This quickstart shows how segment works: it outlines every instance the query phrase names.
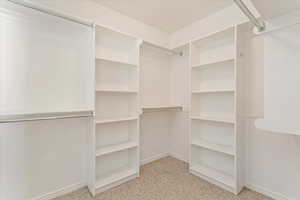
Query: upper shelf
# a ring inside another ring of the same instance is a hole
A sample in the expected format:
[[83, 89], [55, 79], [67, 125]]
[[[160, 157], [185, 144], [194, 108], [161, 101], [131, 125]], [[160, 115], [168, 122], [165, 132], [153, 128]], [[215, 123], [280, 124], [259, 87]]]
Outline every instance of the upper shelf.
[[154, 107], [150, 106], [152, 107], [143, 107], [142, 110], [143, 108], [143, 113], [159, 112], [166, 111], [182, 111], [183, 109], [183, 107], [181, 106], [152, 106]]
[[[96, 56], [96, 61], [99, 61], [109, 63], [109, 62], [111, 63], [118, 64], [123, 66], [132, 67], [136, 67], [139, 66], [135, 63], [131, 63], [124, 60], [118, 60], [117, 58], [109, 57], [104, 57]], [[97, 64], [96, 66], [98, 66]]]
[[213, 93], [233, 93], [236, 91], [233, 89], [202, 89], [200, 90], [194, 90], [193, 89], [192, 94], [198, 94]]
[[234, 65], [234, 60], [235, 60], [233, 56], [231, 54], [230, 56], [222, 58], [221, 60], [217, 60], [212, 62], [202, 63], [195, 64], [191, 67], [194, 68], [203, 68], [214, 67], [218, 67], [227, 66], [228, 64], [232, 64], [233, 67]]
[[101, 93], [117, 93], [132, 94], [136, 94], [139, 92], [136, 90], [131, 90], [125, 89], [127, 90], [121, 89], [96, 89], [96, 92]]

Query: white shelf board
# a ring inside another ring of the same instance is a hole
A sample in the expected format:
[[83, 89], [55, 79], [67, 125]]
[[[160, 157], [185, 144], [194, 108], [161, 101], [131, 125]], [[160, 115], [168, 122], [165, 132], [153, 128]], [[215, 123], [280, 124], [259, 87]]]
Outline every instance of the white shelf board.
[[207, 177], [215, 180], [223, 184], [232, 188], [235, 188], [235, 184], [234, 177], [226, 174], [222, 172], [217, 170], [210, 167], [199, 164], [193, 166], [192, 165], [190, 169]]
[[[116, 63], [121, 64], [125, 66], [132, 67], [136, 67], [139, 65], [135, 63], [132, 63], [116, 59], [115, 58], [105, 57], [96, 56], [95, 58], [97, 62], [97, 60], [102, 60], [108, 62]], [[97, 68], [97, 63], [96, 66]]]
[[138, 174], [138, 169], [134, 168], [129, 168], [127, 167], [123, 169], [119, 169], [109, 173], [111, 174], [104, 177], [97, 178], [98, 180], [96, 182], [96, 189], [98, 189], [104, 187], [108, 185], [126, 178], [132, 176], [136, 174]]
[[211, 150], [223, 153], [234, 156], [235, 155], [233, 146], [228, 146], [214, 143], [206, 141], [207, 140], [195, 140], [191, 142], [191, 144], [197, 146], [205, 148]]
[[195, 120], [211, 121], [216, 122], [226, 123], [235, 124], [235, 120], [232, 118], [218, 117], [202, 116], [190, 116], [190, 119]]
[[154, 112], [169, 111], [182, 111], [183, 109], [183, 107], [181, 106], [149, 106], [149, 107], [147, 106], [142, 108], [144, 114], [145, 113]]
[[120, 118], [112, 119], [96, 120], [95, 122], [96, 124], [100, 124], [111, 123], [120, 122], [131, 121], [138, 120], [138, 117], [129, 117], [125, 118]]
[[201, 63], [193, 65], [192, 64], [192, 68], [201, 68], [212, 67], [217, 66], [221, 67], [223, 63], [225, 66], [228, 63], [234, 62], [235, 61], [234, 57], [230, 56], [232, 57], [228, 57], [221, 60], [218, 60], [213, 62]]
[[193, 90], [192, 93], [193, 94], [213, 93], [233, 93], [236, 91], [233, 89], [217, 89], [211, 90], [208, 89], [204, 90]]
[[138, 143], [136, 142], [124, 142], [126, 143], [121, 143], [113, 145], [109, 145], [109, 146], [97, 149], [96, 152], [95, 156], [97, 157], [108, 154], [120, 151], [129, 149], [134, 148], [138, 146]]
[[134, 93], [132, 94], [137, 93], [139, 92], [136, 90], [131, 90], [117, 89], [96, 89], [96, 92], [107, 93], [129, 93], [131, 94]]

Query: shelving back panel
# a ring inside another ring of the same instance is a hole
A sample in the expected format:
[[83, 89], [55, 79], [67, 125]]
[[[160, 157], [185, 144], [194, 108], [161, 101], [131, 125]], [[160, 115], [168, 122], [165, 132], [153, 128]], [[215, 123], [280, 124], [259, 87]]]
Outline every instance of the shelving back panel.
[[227, 146], [234, 146], [234, 125], [232, 124], [223, 123], [207, 121], [199, 120], [192, 120], [191, 123], [191, 135], [192, 141], [196, 141], [203, 140], [207, 141], [211, 143], [224, 145]]
[[215, 117], [229, 119], [234, 119], [234, 95], [231, 93], [210, 93], [206, 94], [194, 94], [192, 95], [191, 104], [191, 112], [192, 116], [200, 116]]
[[170, 79], [171, 67], [171, 57], [169, 53], [165, 51], [151, 46], [144, 43], [141, 48], [141, 101], [142, 107], [158, 107], [163, 106], [170, 105], [170, 93], [171, 83]]
[[234, 46], [234, 28], [230, 28], [228, 29], [198, 40], [192, 42], [193, 57], [192, 58], [192, 66], [203, 65], [210, 63], [214, 63], [220, 61], [231, 59], [235, 57], [234, 51], [235, 47]]
[[100, 157], [96, 158], [96, 173], [97, 181], [112, 176], [116, 173], [120, 173], [127, 170], [136, 168], [138, 163], [136, 153], [137, 155], [137, 148], [133, 148], [131, 149], [125, 150], [109, 154], [104, 155]]
[[138, 143], [138, 135], [137, 120], [133, 120], [135, 121], [129, 121], [112, 123], [102, 124], [97, 124], [96, 127], [96, 145], [97, 149], [100, 148], [112, 145], [128, 142], [134, 142]]
[[116, 62], [114, 62], [98, 59], [96, 62], [96, 89], [102, 89], [123, 90], [133, 90], [137, 91], [138, 87], [138, 84], [137, 67]]
[[139, 44], [137, 39], [108, 29], [103, 27], [97, 26], [96, 29], [96, 57], [105, 59], [110, 60], [126, 63], [134, 65], [138, 65], [139, 63], [138, 50], [139, 52]]
[[137, 94], [133, 94], [111, 93], [97, 93], [96, 96], [96, 115], [97, 119], [101, 120], [102, 119], [113, 119], [118, 118], [133, 117], [138, 116], [138, 102]]
[[198, 67], [192, 68], [193, 72], [192, 73], [192, 91], [203, 90], [214, 90], [231, 89], [235, 89], [234, 84], [235, 86], [234, 79], [234, 59], [229, 61], [217, 63], [203, 67]]
[[234, 164], [234, 157], [232, 156], [221, 153], [203, 148], [194, 146], [192, 146], [191, 149], [191, 156], [192, 160], [191, 162], [191, 166], [195, 166], [199, 165], [203, 166], [222, 172], [227, 175], [229, 175], [233, 177], [235, 173], [233, 172], [235, 171]]

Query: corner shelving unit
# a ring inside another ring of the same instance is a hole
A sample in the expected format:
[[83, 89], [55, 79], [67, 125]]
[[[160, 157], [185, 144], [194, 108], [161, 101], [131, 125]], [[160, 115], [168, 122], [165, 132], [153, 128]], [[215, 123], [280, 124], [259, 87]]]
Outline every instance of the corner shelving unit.
[[237, 150], [237, 146], [240, 145], [240, 139], [237, 124], [238, 112], [237, 105], [239, 100], [238, 96], [237, 87], [238, 82], [237, 79], [237, 67], [239, 56], [237, 45], [237, 27], [232, 27], [225, 30], [191, 42], [190, 47], [190, 66], [191, 70], [190, 75], [190, 103], [191, 107], [190, 116], [190, 172], [220, 187], [236, 194], [240, 192], [244, 184], [239, 176], [241, 168], [241, 159], [237, 159], [241, 154]]
[[90, 167], [89, 184], [89, 190], [94, 195], [134, 178], [139, 177], [139, 116], [140, 112], [139, 97], [139, 54], [141, 41], [134, 37], [123, 34], [101, 26], [96, 25], [95, 30], [95, 115], [93, 135], [91, 141], [93, 146], [91, 154], [92, 162]]

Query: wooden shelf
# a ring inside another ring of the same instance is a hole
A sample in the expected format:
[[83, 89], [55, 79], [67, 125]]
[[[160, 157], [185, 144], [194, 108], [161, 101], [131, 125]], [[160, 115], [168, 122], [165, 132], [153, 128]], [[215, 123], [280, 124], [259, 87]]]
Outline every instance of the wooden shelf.
[[217, 67], [215, 66], [222, 67], [220, 66], [225, 65], [232, 62], [232, 64], [235, 60], [234, 57], [227, 57], [229, 58], [224, 58], [224, 59], [212, 62], [203, 63], [195, 64], [197, 65], [192, 65], [192, 68], [200, 68], [213, 67]]
[[235, 155], [234, 150], [235, 149], [231, 146], [229, 146], [213, 143], [209, 142], [205, 140], [195, 140], [190, 144], [197, 146], [205, 148], [211, 150], [223, 153], [234, 156]]
[[111, 145], [106, 147], [100, 148], [96, 150], [96, 157], [97, 157], [108, 154], [120, 151], [129, 149], [134, 148], [138, 146], [138, 143], [136, 142], [127, 142], [118, 144], [114, 145]]
[[114, 171], [107, 175], [102, 177], [98, 177], [96, 183], [96, 189], [99, 189], [115, 182], [119, 181], [128, 177], [133, 176], [138, 174], [138, 169], [134, 168], [125, 167], [124, 169], [119, 169]]
[[207, 166], [199, 164], [193, 166], [191, 166], [190, 169], [191, 170], [197, 173], [199, 173], [205, 176], [206, 177], [213, 179], [223, 184], [232, 188], [235, 188], [235, 184], [234, 177], [226, 174], [222, 172]]
[[96, 92], [103, 93], [128, 93], [132, 94], [137, 93], [139, 92], [136, 90], [130, 90], [116, 89], [96, 89]]
[[183, 107], [181, 106], [152, 106], [154, 107], [150, 106], [152, 107], [143, 107], [142, 109], [144, 114], [145, 113], [157, 112], [168, 111], [182, 111], [183, 109]]
[[106, 57], [98, 57], [100, 56], [96, 57], [96, 62], [97, 60], [101, 60], [103, 61], [116, 63], [124, 65], [126, 68], [126, 66], [129, 67], [138, 67], [138, 65], [134, 63], [132, 63], [125, 61], [119, 60], [114, 58]]
[[120, 122], [131, 121], [138, 120], [138, 117], [128, 117], [126, 118], [120, 118], [112, 119], [96, 120], [95, 123], [98, 124], [113, 123]]
[[235, 120], [232, 118], [225, 118], [217, 117], [201, 116], [191, 116], [190, 119], [195, 120], [211, 121], [216, 122], [226, 123], [235, 124]]
[[198, 94], [213, 93], [233, 93], [236, 91], [233, 89], [216, 89], [214, 90], [196, 90], [192, 91], [192, 94]]

